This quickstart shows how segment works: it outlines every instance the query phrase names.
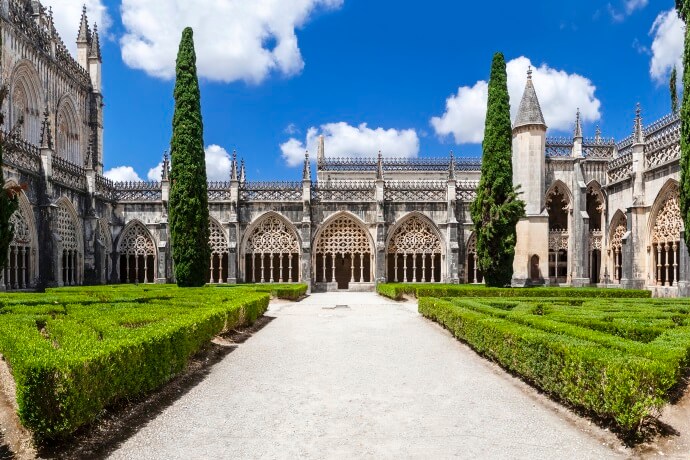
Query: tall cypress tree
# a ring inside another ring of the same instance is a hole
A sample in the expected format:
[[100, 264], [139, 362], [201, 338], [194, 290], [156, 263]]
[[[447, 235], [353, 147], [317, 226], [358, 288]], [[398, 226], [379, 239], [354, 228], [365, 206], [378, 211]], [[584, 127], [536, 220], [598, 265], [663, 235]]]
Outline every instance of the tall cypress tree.
[[[680, 115], [681, 121], [681, 130], [680, 187], [680, 202], [681, 212], [685, 226], [685, 242], [690, 250], [690, 91], [684, 90], [683, 93]], [[690, 88], [690, 28], [686, 27], [683, 60], [683, 84], [684, 88]], [[685, 22], [690, 9], [690, 0], [676, 0], [676, 7], [680, 18]]]
[[176, 82], [174, 93], [175, 107], [171, 145], [171, 155], [172, 163], [170, 176], [171, 184], [169, 204], [169, 215], [172, 249], [177, 285], [184, 287], [204, 286], [208, 279], [208, 265], [210, 257], [209, 236], [209, 220], [206, 170], [200, 97], [192, 28], [186, 28], [183, 32], [177, 59]]
[[487, 286], [502, 287], [510, 284], [512, 278], [516, 239], [516, 225], [525, 212], [525, 203], [519, 199], [513, 184], [512, 161], [512, 129], [510, 115], [510, 103], [507, 85], [507, 76], [505, 59], [502, 53], [495, 53], [493, 60], [488, 91], [488, 104], [484, 137], [481, 176], [476, 198], [471, 207], [471, 214], [476, 233], [478, 265], [483, 272]]
[[677, 79], [677, 69], [675, 65], [671, 72], [670, 80], [669, 85], [671, 100], [671, 104], [672, 112], [675, 113], [678, 111], [678, 104]]

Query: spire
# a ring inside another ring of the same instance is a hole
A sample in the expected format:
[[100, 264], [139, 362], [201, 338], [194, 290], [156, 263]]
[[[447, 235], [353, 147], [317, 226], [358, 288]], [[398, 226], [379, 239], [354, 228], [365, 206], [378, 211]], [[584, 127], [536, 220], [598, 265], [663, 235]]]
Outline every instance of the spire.
[[634, 132], [633, 138], [635, 144], [644, 144], [645, 142], [644, 130], [643, 127], [641, 113], [641, 107], [639, 103], [637, 105]]
[[323, 164], [325, 161], [325, 142], [324, 137], [325, 136], [321, 135], [319, 137], [319, 141], [317, 155], [317, 161], [319, 165]]
[[91, 40], [91, 33], [89, 28], [87, 14], [86, 6], [84, 3], [83, 7], [79, 31], [77, 39], [77, 44], [84, 43], [89, 43]]
[[530, 66], [527, 73], [527, 80], [525, 90], [519, 106], [518, 113], [515, 121], [514, 128], [532, 125], [540, 125], [545, 128], [546, 126], [539, 102], [532, 80], [532, 69]]
[[236, 150], [233, 150], [232, 160], [231, 165], [231, 178], [230, 176], [231, 181], [236, 181], [238, 180], [237, 161], [237, 155]]
[[96, 58], [100, 61], [101, 59], [101, 53], [97, 22], [94, 26], [94, 29], [90, 46], [89, 57]]
[[582, 139], [583, 136], [582, 131], [581, 117], [580, 113], [580, 109], [578, 108], [577, 110], [575, 127], [574, 136], [575, 139]]
[[377, 180], [383, 180], [384, 178], [383, 158], [382, 153], [380, 150], [378, 154], [377, 167]]
[[303, 181], [311, 181], [311, 167], [310, 162], [309, 153], [310, 152], [306, 151], [303, 172]]
[[241, 160], [240, 175], [239, 180], [241, 184], [244, 184], [246, 181], [246, 175], [245, 160], [243, 159]]
[[41, 149], [53, 149], [53, 144], [51, 126], [48, 107], [47, 104], [44, 111], [44, 117], [42, 122], [40, 143]]
[[455, 180], [456, 176], [455, 175], [456, 162], [455, 161], [454, 153], [451, 149], [450, 156], [449, 166], [448, 175], [448, 179], [451, 180]]
[[170, 165], [168, 152], [167, 149], [164, 153], [163, 161], [162, 166], [161, 177], [162, 181], [168, 181], [169, 179]]
[[595, 133], [595, 141], [597, 142], [601, 142], [602, 138], [602, 134], [601, 129], [599, 125], [597, 125]]

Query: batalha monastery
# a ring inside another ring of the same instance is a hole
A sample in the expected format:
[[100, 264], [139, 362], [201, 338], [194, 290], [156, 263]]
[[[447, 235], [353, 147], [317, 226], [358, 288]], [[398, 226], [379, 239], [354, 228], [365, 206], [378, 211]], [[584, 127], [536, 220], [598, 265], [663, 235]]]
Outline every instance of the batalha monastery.
[[[26, 185], [14, 218], [15, 234], [1, 285], [5, 290], [21, 290], [39, 287], [107, 283], [163, 283], [172, 281], [171, 246], [166, 208], [170, 188], [167, 157], [160, 182], [114, 183], [103, 177], [103, 143], [101, 57], [98, 32], [83, 15], [77, 41], [77, 60], [72, 57], [54, 28], [51, 12], [35, 0], [0, 0], [0, 23], [3, 47], [1, 74], [9, 89], [9, 104], [5, 104], [6, 128], [23, 116], [25, 122], [6, 156], [6, 186]], [[405, 160], [375, 156], [369, 159], [330, 159], [321, 138], [314, 178], [307, 157], [301, 182], [251, 182], [235, 157], [228, 181], [208, 183], [212, 255], [208, 268], [209, 283], [306, 282], [314, 290], [369, 290], [378, 282], [482, 283], [482, 275], [475, 262], [475, 241], [469, 210], [480, 176], [480, 159], [446, 157]], [[535, 88], [529, 74], [513, 129], [514, 183], [521, 185], [527, 216], [519, 223], [513, 285], [557, 285], [649, 288], [661, 297], [687, 294], [687, 251], [681, 236], [683, 228], [679, 207], [680, 119], [675, 113], [644, 127], [639, 107], [629, 137], [618, 142], [600, 136], [585, 138], [577, 115], [573, 138], [549, 138]]]

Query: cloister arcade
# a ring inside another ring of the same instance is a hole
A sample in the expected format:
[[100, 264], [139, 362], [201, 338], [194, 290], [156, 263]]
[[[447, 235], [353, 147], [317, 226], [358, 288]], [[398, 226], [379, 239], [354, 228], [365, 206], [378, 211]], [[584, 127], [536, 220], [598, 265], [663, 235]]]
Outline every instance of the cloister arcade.
[[61, 275], [59, 278], [63, 286], [68, 286], [81, 285], [83, 282], [83, 252], [84, 248], [83, 239], [83, 231], [81, 223], [73, 206], [69, 200], [63, 197], [57, 203], [57, 220], [58, 248], [58, 265]]
[[121, 283], [151, 283], [155, 281], [155, 271], [156, 247], [153, 238], [147, 228], [140, 221], [132, 221], [125, 228], [120, 237], [118, 246], [119, 260], [119, 278]]
[[38, 257], [36, 228], [31, 207], [25, 195], [21, 193], [19, 199], [19, 206], [16, 212], [11, 216], [10, 221], [14, 227], [14, 237], [8, 249], [6, 266], [3, 274], [3, 283], [6, 290], [20, 290], [34, 287], [37, 276], [37, 263]]
[[678, 183], [670, 182], [661, 191], [652, 210], [649, 252], [651, 264], [650, 271], [657, 286], [675, 286], [679, 277], [680, 239], [683, 228], [679, 202], [679, 192]]
[[482, 272], [478, 265], [477, 246], [476, 234], [473, 232], [469, 239], [466, 247], [467, 259], [467, 277], [466, 282], [469, 284], [482, 284], [484, 281], [484, 277]]
[[623, 249], [623, 239], [627, 231], [627, 216], [619, 210], [614, 216], [611, 224], [609, 242], [608, 246], [609, 256], [611, 260], [611, 265], [612, 281], [619, 285], [623, 275], [622, 274], [624, 262]]
[[549, 219], [549, 238], [548, 242], [549, 252], [549, 278], [551, 283], [561, 284], [569, 282], [569, 229], [570, 211], [572, 208], [572, 200], [569, 192], [566, 186], [558, 180], [551, 188], [546, 196], [546, 202]]
[[605, 205], [606, 201], [601, 187], [598, 183], [594, 182], [587, 187], [586, 203], [587, 213], [589, 217], [588, 251], [590, 274], [590, 283], [595, 284], [600, 283], [602, 278], [602, 256], [605, 244], [603, 229], [605, 225]]
[[227, 283], [228, 277], [228, 266], [229, 248], [227, 239], [224, 231], [221, 225], [214, 219], [210, 217], [209, 222], [210, 237], [209, 242], [211, 252], [209, 274], [209, 283], [214, 284]]
[[404, 219], [393, 231], [388, 244], [387, 273], [387, 279], [392, 282], [432, 283], [441, 282], [443, 278], [442, 270], [443, 248], [442, 241], [435, 226], [425, 217], [415, 214]]
[[25, 141], [38, 146], [40, 139], [41, 121], [41, 117], [43, 110], [42, 104], [44, 100], [36, 71], [32, 65], [25, 61], [20, 64], [15, 68], [12, 80], [12, 86], [10, 96], [10, 128], [16, 126], [19, 121], [23, 120], [21, 127], [21, 136]]
[[286, 220], [277, 214], [271, 213], [260, 218], [247, 231], [248, 236], [244, 248], [245, 282], [254, 283], [299, 282], [301, 278], [300, 265], [300, 246], [296, 231]]
[[373, 270], [375, 266], [374, 255], [374, 247], [370, 236], [362, 224], [353, 217], [344, 212], [327, 221], [317, 235], [314, 254], [314, 275], [316, 283], [337, 283], [338, 289], [348, 289], [350, 284], [359, 283], [372, 283], [374, 279]]

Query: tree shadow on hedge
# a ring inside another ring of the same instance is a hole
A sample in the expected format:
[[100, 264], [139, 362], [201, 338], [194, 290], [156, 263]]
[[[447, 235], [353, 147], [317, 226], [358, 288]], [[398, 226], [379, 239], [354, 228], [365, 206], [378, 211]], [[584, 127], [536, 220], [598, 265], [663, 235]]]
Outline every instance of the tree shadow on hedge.
[[[97, 420], [77, 431], [73, 436], [55, 443], [37, 446], [38, 456], [44, 458], [79, 459], [83, 458], [98, 459], [105, 458], [111, 454], [149, 422], [154, 419], [205, 379], [211, 372], [214, 366], [231, 353], [252, 336], [273, 321], [273, 317], [261, 316], [252, 326], [232, 331], [217, 338], [191, 359], [185, 371], [171, 380], [160, 389], [143, 397], [119, 403], [106, 409]], [[0, 460], [4, 460], [2, 444], [0, 444]]]

